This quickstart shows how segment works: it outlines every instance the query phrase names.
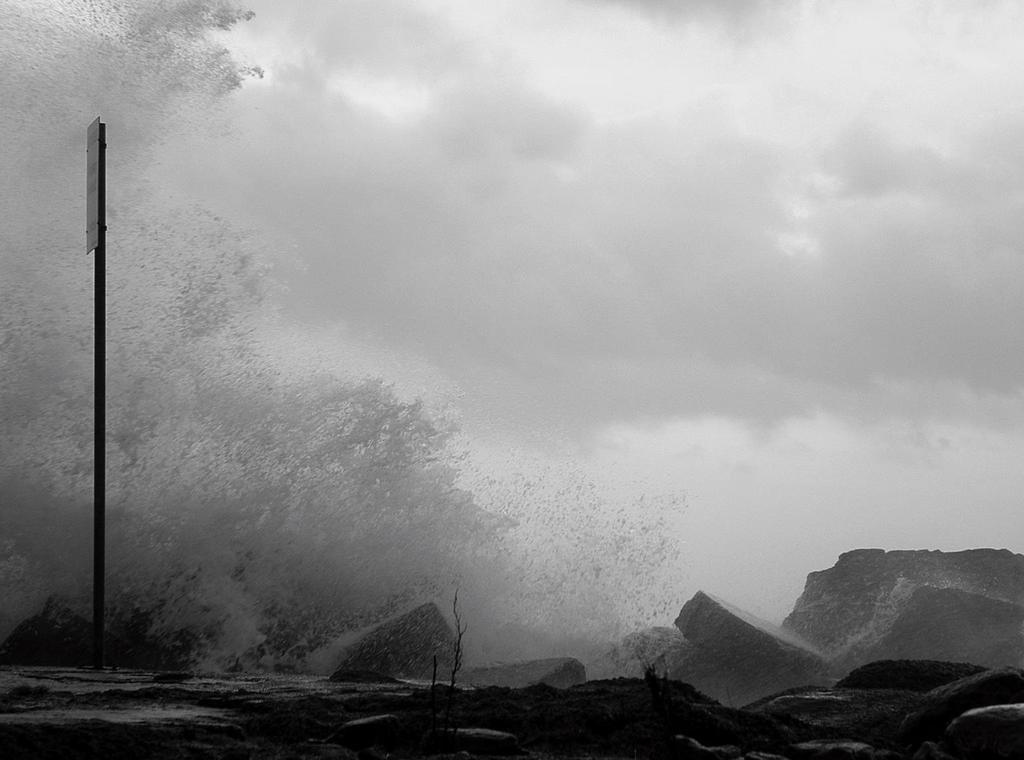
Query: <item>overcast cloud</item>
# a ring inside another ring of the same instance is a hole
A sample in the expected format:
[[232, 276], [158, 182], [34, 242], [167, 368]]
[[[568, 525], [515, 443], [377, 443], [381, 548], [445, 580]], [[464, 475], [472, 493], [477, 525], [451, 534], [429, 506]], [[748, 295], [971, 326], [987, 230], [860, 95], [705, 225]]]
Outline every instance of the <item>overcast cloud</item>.
[[[258, 16], [225, 40], [239, 55], [267, 71], [234, 97], [231, 136], [191, 159], [168, 145], [167, 174], [215, 208], [249, 220], [278, 242], [291, 313], [311, 324], [339, 324], [362, 339], [413, 356], [462, 390], [466, 430], [482, 432], [481, 450], [498, 450], [528, 429], [568, 430], [565, 446], [589, 464], [688, 492], [692, 582], [718, 582], [721, 594], [778, 613], [793, 598], [765, 601], [756, 582], [722, 572], [705, 547], [717, 537], [746, 552], [749, 574], [796, 580], [855, 545], [948, 548], [986, 544], [1024, 550], [1019, 517], [1024, 437], [1024, 9], [1015, 3], [783, 3], [639, 2], [584, 0], [556, 2], [260, 2], [251, 3]], [[956, 510], [973, 513], [976, 527], [966, 531]], [[957, 501], [937, 511], [936, 500], [955, 490]]]

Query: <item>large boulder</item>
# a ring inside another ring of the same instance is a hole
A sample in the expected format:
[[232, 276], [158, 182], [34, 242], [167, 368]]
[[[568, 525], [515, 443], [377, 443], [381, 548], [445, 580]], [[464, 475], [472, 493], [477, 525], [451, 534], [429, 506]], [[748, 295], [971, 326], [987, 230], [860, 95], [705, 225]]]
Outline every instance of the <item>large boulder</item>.
[[678, 628], [663, 626], [644, 629], [630, 634], [586, 665], [588, 676], [593, 679], [605, 679], [618, 677], [635, 678], [643, 677], [645, 670], [652, 666], [657, 674], [669, 672], [682, 662], [691, 646]]
[[431, 678], [435, 656], [438, 663], [438, 680], [447, 680], [446, 669], [450, 668], [455, 644], [455, 635], [447, 620], [434, 603], [428, 602], [406, 613], [384, 622], [364, 635], [346, 649], [336, 669], [336, 674], [351, 671], [371, 671], [393, 677], [422, 679]]
[[947, 737], [950, 744], [967, 760], [986, 760], [990, 759], [1011, 760], [1024, 758], [1024, 703], [983, 707], [967, 711], [952, 722], [947, 729]]
[[465, 727], [426, 736], [425, 747], [429, 754], [442, 753], [469, 756], [505, 756], [526, 754], [520, 749], [518, 737], [511, 733], [485, 728]]
[[860, 656], [869, 660], [910, 658], [968, 662], [991, 668], [1024, 663], [1024, 606], [959, 589], [922, 586], [913, 591], [884, 634], [873, 645], [862, 648]]
[[675, 623], [690, 646], [669, 672], [671, 678], [684, 681], [724, 703], [739, 706], [784, 689], [805, 685], [825, 685], [828, 681], [826, 663], [818, 654], [792, 634], [746, 613], [701, 591], [684, 605]]
[[1024, 702], [1024, 671], [1013, 667], [985, 671], [933, 689], [925, 695], [925, 704], [919, 709], [907, 715], [900, 726], [901, 738], [908, 743], [915, 744], [928, 740], [937, 740], [941, 738], [948, 725], [956, 718], [969, 710], [994, 705]]
[[1024, 556], [1004, 550], [976, 549], [955, 552], [864, 549], [843, 553], [831, 569], [809, 573], [803, 593], [782, 627], [805, 639], [843, 671], [876, 659], [938, 659], [975, 662], [989, 666], [1020, 664], [1022, 647], [1019, 622], [1024, 614]]
[[920, 692], [926, 692], [957, 680], [985, 671], [987, 669], [974, 664], [931, 660], [881, 660], [868, 663], [852, 671], [834, 685], [839, 689], [871, 689], [906, 690]]
[[460, 673], [458, 681], [463, 684], [475, 686], [496, 686], [514, 688], [521, 688], [537, 684], [544, 684], [558, 688], [567, 688], [587, 681], [587, 672], [582, 663], [571, 657], [559, 657], [499, 664], [469, 668]]
[[344, 723], [329, 737], [329, 741], [343, 745], [351, 749], [363, 749], [374, 745], [393, 746], [400, 728], [400, 721], [394, 714], [381, 714], [350, 720]]

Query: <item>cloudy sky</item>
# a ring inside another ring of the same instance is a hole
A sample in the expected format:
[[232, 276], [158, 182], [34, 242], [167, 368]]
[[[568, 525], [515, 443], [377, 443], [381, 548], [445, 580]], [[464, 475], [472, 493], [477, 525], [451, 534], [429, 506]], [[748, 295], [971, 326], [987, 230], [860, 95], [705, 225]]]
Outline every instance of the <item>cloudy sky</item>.
[[674, 525], [686, 542], [678, 576], [678, 604], [701, 587], [768, 617], [781, 618], [798, 595], [807, 572], [831, 565], [840, 551], [858, 547], [959, 549], [983, 545], [1024, 551], [1024, 8], [1016, 2], [930, 2], [699, 0], [254, 0], [256, 17], [223, 37], [236, 56], [265, 70], [231, 98], [225, 135], [164, 147], [167, 181], [272, 239], [293, 333], [281, 336], [281, 350], [304, 341], [454, 405], [480, 471], [585, 472], [613, 502], [641, 495], [686, 497]]

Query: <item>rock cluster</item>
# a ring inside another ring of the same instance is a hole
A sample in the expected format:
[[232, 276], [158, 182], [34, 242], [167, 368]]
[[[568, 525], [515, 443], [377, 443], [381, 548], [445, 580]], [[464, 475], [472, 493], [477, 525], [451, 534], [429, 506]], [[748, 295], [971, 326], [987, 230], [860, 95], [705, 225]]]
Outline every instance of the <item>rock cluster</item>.
[[831, 569], [809, 573], [803, 593], [782, 626], [806, 640], [829, 659], [839, 673], [868, 662], [887, 659], [926, 659], [969, 662], [988, 667], [1020, 665], [1024, 658], [1024, 556], [1004, 550], [976, 549], [955, 552], [864, 549], [843, 553]]
[[[988, 668], [1020, 665], [1024, 660], [1024, 556], [1003, 550], [979, 549], [956, 552], [865, 549], [844, 553], [831, 569], [810, 573], [803, 593], [781, 627], [760, 620], [701, 590], [683, 606], [674, 629], [654, 628], [632, 634], [586, 667], [593, 677], [640, 676], [646, 667], [692, 684], [722, 702], [739, 706], [790, 687], [831, 684], [837, 677], [870, 662], [901, 660], [900, 683], [889, 665], [885, 673], [856, 673], [861, 679], [890, 678], [890, 688], [925, 690], [938, 684], [921, 682], [921, 674], [908, 671], [907, 661], [943, 661], [955, 678]], [[934, 676], [938, 673], [932, 665], [925, 668]]]

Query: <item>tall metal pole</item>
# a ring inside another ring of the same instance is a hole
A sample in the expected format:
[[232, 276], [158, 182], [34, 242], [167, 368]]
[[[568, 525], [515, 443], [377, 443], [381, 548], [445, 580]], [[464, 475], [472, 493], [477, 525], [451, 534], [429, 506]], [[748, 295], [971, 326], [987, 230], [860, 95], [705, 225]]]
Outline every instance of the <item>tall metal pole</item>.
[[105, 220], [105, 125], [98, 117], [88, 128], [87, 209], [87, 249], [95, 251], [94, 302], [95, 343], [94, 348], [94, 479], [93, 592], [93, 667], [101, 670], [104, 666], [105, 555], [105, 453], [106, 343], [105, 339], [106, 305]]

